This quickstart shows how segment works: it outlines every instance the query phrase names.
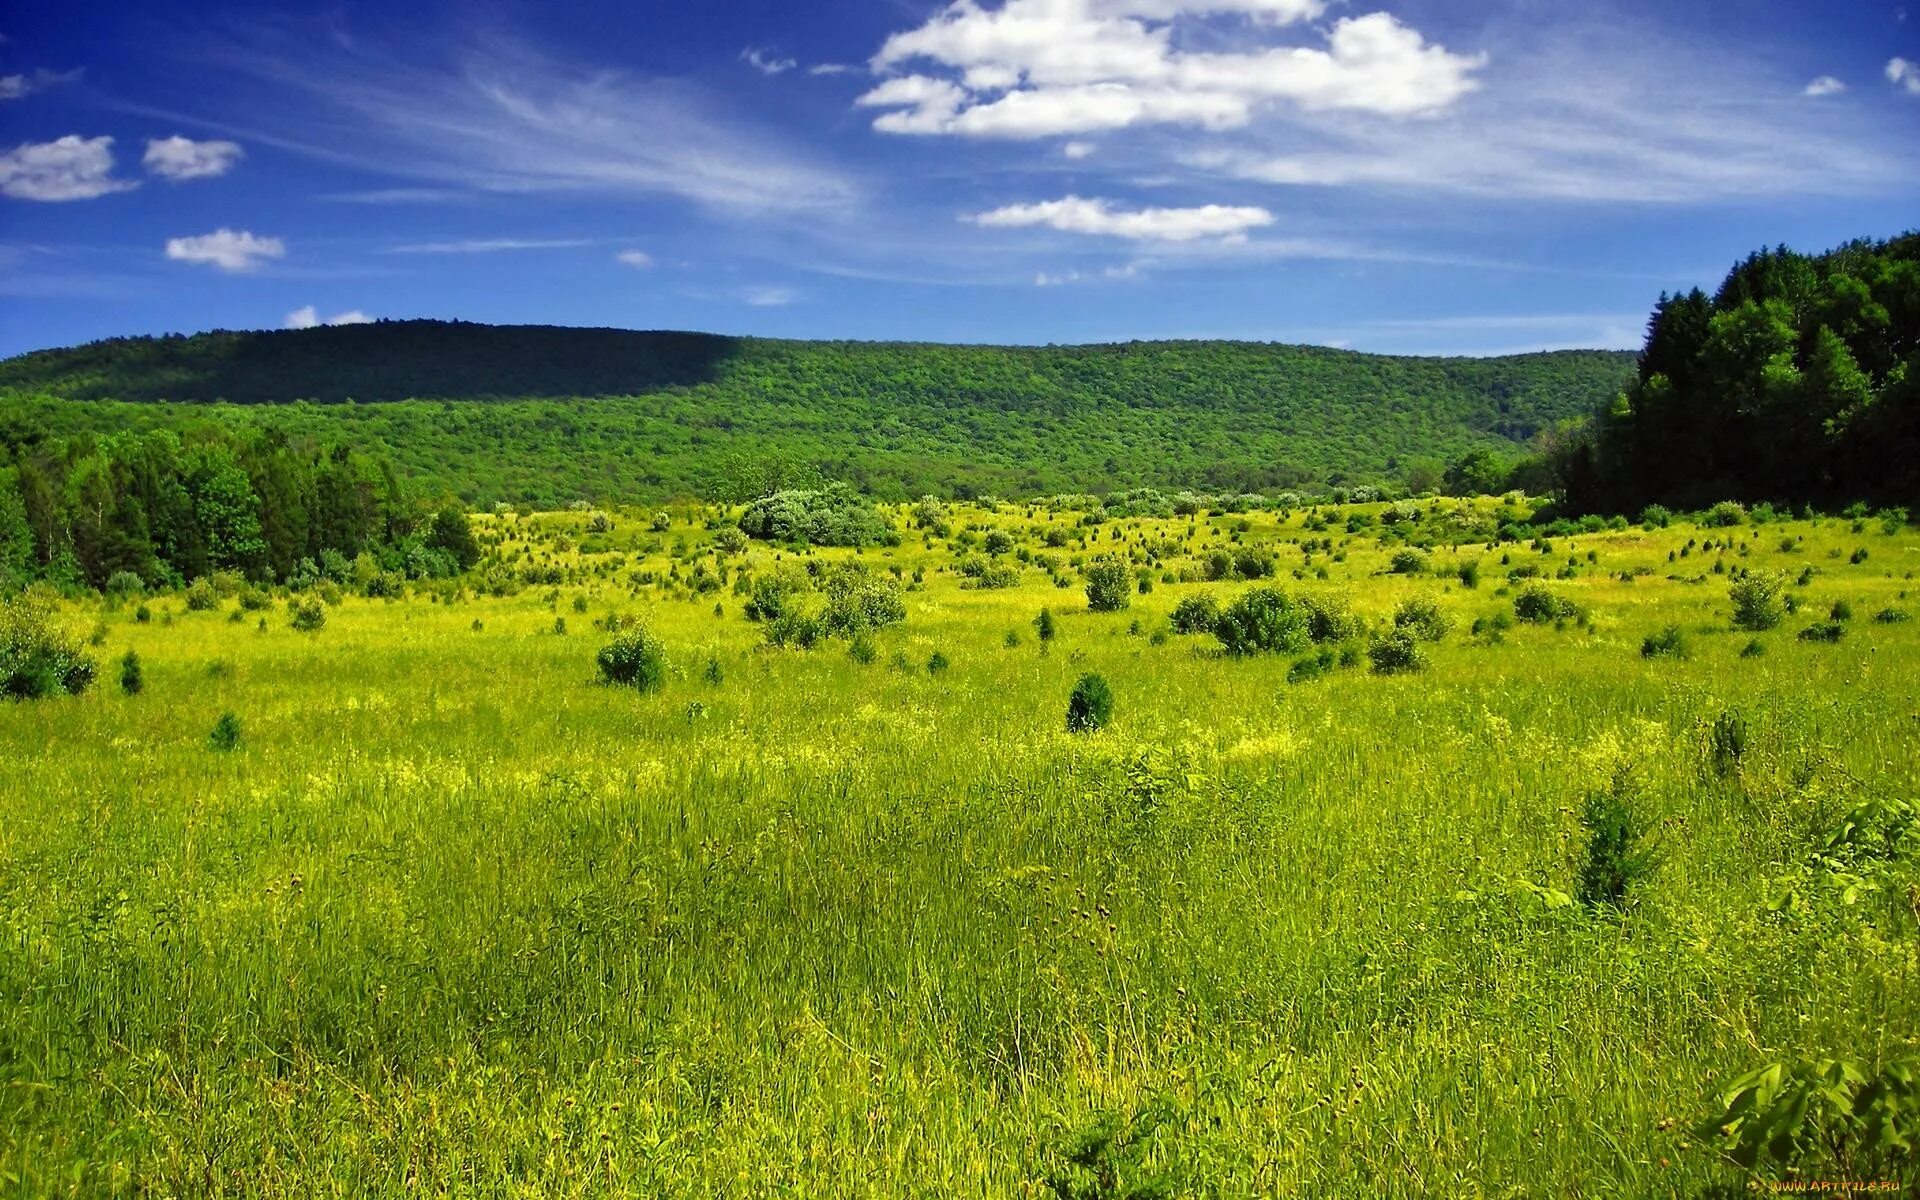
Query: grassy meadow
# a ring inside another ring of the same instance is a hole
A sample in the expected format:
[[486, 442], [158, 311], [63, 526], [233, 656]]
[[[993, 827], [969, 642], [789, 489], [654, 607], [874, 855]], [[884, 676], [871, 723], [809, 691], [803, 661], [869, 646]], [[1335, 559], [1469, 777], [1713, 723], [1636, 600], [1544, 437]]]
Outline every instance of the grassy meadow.
[[[1708, 1196], [1750, 1180], [1701, 1136], [1729, 1081], [1770, 1062], [1911, 1056], [1920, 1032], [1920, 877], [1912, 850], [1920, 681], [1919, 530], [1870, 517], [1619, 528], [1496, 544], [1481, 533], [1503, 509], [1493, 500], [1420, 502], [1399, 526], [1377, 505], [1104, 520], [1038, 505], [954, 505], [923, 529], [907, 507], [882, 510], [901, 544], [854, 551], [739, 545], [719, 509], [615, 513], [599, 533], [586, 512], [475, 517], [489, 559], [474, 575], [378, 600], [342, 588], [312, 632], [291, 628], [286, 595], [190, 612], [180, 595], [60, 602], [57, 615], [101, 663], [91, 691], [0, 707], [0, 1193], [27, 1196]], [[1171, 632], [1174, 606], [1202, 593], [1226, 603], [1257, 585], [1346, 602], [1375, 631], [1407, 600], [1431, 600], [1449, 628], [1406, 673], [1372, 671], [1363, 639], [1302, 669], [1303, 653], [1226, 656], [1215, 636]], [[769, 647], [736, 581], [847, 558], [902, 582], [904, 622], [804, 649]], [[1655, 864], [1619, 909], [1581, 902], [1588, 797], [1617, 792], [1643, 817]], [[610, 617], [637, 617], [665, 646], [669, 678], [651, 693], [598, 681]], [[1780, 571], [1791, 612], [1770, 632], [1733, 629], [1730, 581]], [[1078, 568], [1103, 553], [1130, 559], [1127, 608], [1091, 613]], [[1089, 671], [1111, 684], [1114, 719], [1098, 732], [1067, 731], [1068, 692]], [[1013, 586], [982, 589], [960, 571], [996, 529], [1012, 539]], [[1214, 551], [1272, 551], [1274, 578], [1202, 580]], [[1529, 586], [1570, 604], [1550, 621], [1512, 620]], [[118, 662], [135, 651], [144, 688], [123, 695]], [[230, 750], [208, 740], [222, 713], [238, 719]]]

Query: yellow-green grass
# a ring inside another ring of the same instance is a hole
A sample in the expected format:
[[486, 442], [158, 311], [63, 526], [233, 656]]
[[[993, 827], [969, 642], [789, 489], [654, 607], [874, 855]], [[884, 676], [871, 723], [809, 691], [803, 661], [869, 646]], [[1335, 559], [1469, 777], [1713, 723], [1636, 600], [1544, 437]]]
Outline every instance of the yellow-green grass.
[[[150, 600], [151, 618], [67, 602], [70, 629], [102, 629], [100, 684], [82, 697], [0, 705], [0, 1189], [15, 1195], [1045, 1195], [1076, 1135], [1104, 1115], [1157, 1115], [1122, 1184], [1165, 1173], [1179, 1195], [1688, 1195], [1742, 1178], [1690, 1135], [1727, 1078], [1776, 1057], [1843, 1056], [1873, 1063], [1920, 1032], [1914, 915], [1889, 896], [1846, 905], [1809, 883], [1805, 864], [1833, 820], [1870, 796], [1913, 797], [1920, 686], [1916, 625], [1874, 622], [1908, 600], [1920, 537], [1873, 521], [1615, 531], [1436, 551], [1433, 573], [1383, 575], [1390, 552], [1340, 526], [1308, 533], [1305, 513], [1114, 521], [1082, 552], [1076, 513], [958, 507], [947, 515], [1015, 531], [1035, 551], [1068, 558], [1174, 538], [1183, 551], [1243, 540], [1280, 548], [1279, 587], [1340, 595], [1376, 624], [1403, 598], [1433, 597], [1457, 625], [1420, 674], [1287, 681], [1287, 657], [1222, 658], [1210, 636], [1155, 638], [1180, 597], [1249, 583], [1161, 583], [1112, 615], [1029, 568], [1016, 589], [966, 591], [948, 543], [893, 512], [904, 543], [858, 556], [872, 567], [920, 571], [906, 621], [875, 636], [867, 665], [831, 639], [806, 652], [764, 647], [733, 590], [688, 592], [627, 581], [641, 567], [664, 576], [676, 538], [697, 552], [715, 536], [683, 512], [664, 537], [622, 514], [610, 535], [587, 535], [585, 513], [479, 519], [495, 555], [579, 569], [608, 561], [577, 548], [619, 547], [619, 571], [506, 596], [342, 598], [317, 634], [289, 629], [284, 603], [238, 620]], [[1583, 852], [1582, 800], [1629, 768], [1662, 863], [1625, 914], [1565, 903]], [[600, 617], [637, 614], [666, 643], [671, 677], [646, 695], [596, 682]], [[1801, 610], [1768, 633], [1735, 632], [1715, 565], [1801, 573]], [[1525, 563], [1576, 577], [1545, 582], [1592, 615], [1482, 638], [1474, 620], [1512, 611], [1506, 572]], [[1076, 678], [1097, 670], [1111, 682], [1115, 722], [1070, 735], [1063, 714]], [[1705, 730], [1723, 712], [1743, 714], [1751, 745], [1723, 778], [1705, 748]], [[1856, 614], [1836, 645], [1794, 635], [1846, 598]], [[1646, 634], [1677, 624], [1687, 658], [1642, 658]], [[115, 660], [129, 648], [145, 666], [136, 697], [115, 688]], [[1689, 541], [1731, 538], [1740, 549], [1667, 559]], [[242, 727], [231, 752], [208, 745], [223, 711]], [[803, 556], [758, 545], [719, 568]], [[1333, 538], [1294, 579], [1298, 538]], [[1075, 541], [1039, 550], [1037, 531], [1073, 525]], [[1794, 914], [1771, 911], [1790, 884], [1811, 896]], [[1032, 619], [1044, 605], [1059, 635], [1042, 646]], [[1477, 589], [1439, 571], [1478, 560]]]

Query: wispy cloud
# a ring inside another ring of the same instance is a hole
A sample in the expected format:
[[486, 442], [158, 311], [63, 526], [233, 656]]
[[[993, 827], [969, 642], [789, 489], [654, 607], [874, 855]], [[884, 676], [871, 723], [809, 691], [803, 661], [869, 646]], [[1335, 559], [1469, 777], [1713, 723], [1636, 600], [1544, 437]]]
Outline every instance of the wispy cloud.
[[1909, 95], [1920, 96], [1920, 64], [1896, 56], [1888, 62], [1885, 71], [1888, 81]]
[[747, 288], [741, 296], [745, 303], [754, 307], [782, 307], [790, 305], [798, 299], [798, 293], [792, 288], [775, 285], [758, 285]]
[[486, 254], [521, 251], [579, 248], [594, 245], [593, 239], [557, 239], [494, 238], [481, 239], [403, 244], [391, 248], [388, 253], [400, 254], [455, 255]]
[[798, 64], [793, 58], [775, 55], [760, 48], [748, 48], [740, 53], [740, 60], [766, 76], [777, 76], [793, 70]]
[[78, 81], [83, 75], [83, 71], [78, 69], [65, 72], [55, 72], [42, 69], [26, 74], [13, 74], [0, 76], [0, 101], [18, 100], [49, 88]]
[[475, 39], [440, 62], [393, 56], [351, 37], [298, 41], [292, 36], [229, 47], [217, 61], [276, 85], [284, 99], [306, 99], [263, 112], [249, 140], [271, 139], [284, 148], [439, 187], [510, 193], [577, 192], [615, 196], [670, 195], [735, 213], [840, 211], [857, 198], [857, 189], [846, 175], [810, 160], [774, 135], [724, 111], [713, 96], [689, 84], [558, 62], [511, 38]]
[[1847, 90], [1847, 84], [1832, 75], [1822, 75], [1809, 82], [1803, 90], [1803, 95], [1816, 98], [1840, 94]]
[[627, 266], [637, 269], [649, 269], [655, 265], [653, 257], [640, 249], [626, 249], [618, 252], [614, 255], [615, 261]]
[[964, 218], [981, 226], [1004, 228], [1040, 226], [1063, 232], [1114, 237], [1131, 240], [1183, 242], [1199, 239], [1243, 237], [1248, 230], [1272, 224], [1273, 214], [1262, 208], [1211, 204], [1185, 208], [1149, 208], [1129, 211], [1114, 208], [1107, 200], [1068, 196], [1058, 200], [1009, 206]]

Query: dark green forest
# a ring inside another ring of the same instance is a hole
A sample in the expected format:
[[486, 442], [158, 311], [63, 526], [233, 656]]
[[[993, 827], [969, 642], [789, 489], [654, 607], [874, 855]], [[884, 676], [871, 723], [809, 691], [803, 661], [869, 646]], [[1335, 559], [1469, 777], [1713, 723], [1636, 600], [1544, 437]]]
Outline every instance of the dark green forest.
[[1691, 509], [1724, 499], [1837, 507], [1857, 500], [1904, 506], [1920, 501], [1920, 233], [1883, 242], [1857, 241], [1817, 256], [1779, 248], [1756, 253], [1734, 267], [1711, 298], [1701, 290], [1659, 298], [1635, 381], [1620, 397], [1600, 410], [1585, 432], [1555, 448], [1553, 465], [1570, 509], [1633, 513], [1649, 503]]
[[1523, 457], [1536, 435], [1590, 412], [1632, 378], [1630, 354], [1567, 352], [1494, 359], [1397, 358], [1263, 343], [1187, 342], [1038, 348], [770, 341], [689, 334], [389, 321], [369, 326], [114, 340], [0, 362], [0, 440], [214, 427], [242, 436], [275, 431], [297, 442], [344, 442], [384, 457], [410, 486], [480, 504], [498, 501], [551, 506], [579, 499], [748, 498], [800, 477], [846, 481], [880, 498], [1106, 492], [1141, 486], [1246, 491], [1398, 481], [1478, 450], [1505, 464]]

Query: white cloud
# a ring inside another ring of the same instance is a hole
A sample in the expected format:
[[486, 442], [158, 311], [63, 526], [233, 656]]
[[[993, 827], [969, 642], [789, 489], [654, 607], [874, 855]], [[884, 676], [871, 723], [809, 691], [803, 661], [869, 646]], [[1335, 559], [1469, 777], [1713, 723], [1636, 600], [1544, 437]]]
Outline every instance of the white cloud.
[[776, 76], [792, 70], [799, 64], [791, 57], [780, 57], [758, 48], [749, 48], [741, 52], [740, 59], [765, 75]]
[[230, 171], [244, 155], [242, 148], [232, 141], [214, 140], [197, 142], [182, 136], [175, 135], [164, 139], [149, 139], [143, 159], [143, 166], [151, 173], [175, 182], [218, 177]]
[[1895, 192], [1920, 180], [1920, 165], [1891, 126], [1861, 123], [1844, 105], [1805, 103], [1798, 94], [1804, 85], [1760, 60], [1700, 59], [1696, 49], [1651, 27], [1572, 17], [1543, 26], [1516, 18], [1486, 35], [1504, 69], [1452, 113], [1417, 126], [1334, 113], [1279, 127], [1258, 127], [1208, 140], [1191, 139], [1175, 152], [1181, 165], [1249, 181], [1293, 187], [1368, 189], [1424, 200], [1443, 194], [1500, 201], [1545, 199], [1584, 204], [1702, 204], [1798, 195], [1846, 196]]
[[70, 134], [52, 142], [24, 144], [0, 156], [0, 193], [13, 198], [49, 202], [90, 199], [138, 187], [137, 182], [113, 178], [113, 137], [103, 136], [89, 139]]
[[1920, 64], [1897, 56], [1889, 61], [1885, 70], [1888, 81], [1901, 88], [1909, 95], [1920, 95]]
[[1318, 17], [1326, 6], [1321, 0], [1010, 0], [991, 10], [972, 0], [957, 0], [925, 24], [888, 38], [870, 64], [882, 74], [913, 65], [916, 71], [887, 80], [859, 99], [860, 106], [892, 108], [873, 122], [880, 132], [1030, 138], [1168, 124], [1217, 130], [1247, 126], [1262, 105], [1286, 101], [1305, 111], [1354, 111], [1399, 117], [1428, 116], [1446, 109], [1479, 86], [1473, 76], [1487, 59], [1451, 53], [1384, 12], [1340, 19], [1326, 32], [1326, 48], [1253, 44], [1226, 51], [1190, 50], [1176, 34], [1190, 18], [1223, 12], [1252, 16], [1257, 30]]
[[1248, 230], [1273, 224], [1273, 215], [1262, 208], [1212, 205], [1184, 208], [1150, 208], [1131, 211], [1116, 211], [1104, 200], [1068, 196], [1058, 200], [1000, 208], [965, 218], [981, 226], [1006, 228], [1042, 226], [1069, 233], [1117, 237], [1132, 240], [1182, 242], [1200, 239], [1244, 237]]
[[793, 303], [797, 298], [797, 293], [792, 289], [786, 287], [771, 285], [762, 285], [749, 288], [744, 292], [742, 297], [747, 304], [756, 307], [782, 307]]
[[1036, 287], [1056, 287], [1085, 282], [1130, 280], [1139, 277], [1141, 271], [1138, 263], [1108, 267], [1096, 272], [1083, 272], [1077, 269], [1054, 273], [1044, 272], [1037, 273], [1033, 282]]
[[847, 64], [835, 63], [821, 63], [808, 68], [807, 72], [810, 76], [819, 77], [838, 76], [854, 72], [857, 68]]
[[628, 249], [617, 252], [614, 257], [617, 262], [638, 269], [648, 269], [655, 265], [652, 257], [644, 251], [636, 249]]
[[315, 306], [308, 305], [287, 314], [283, 326], [288, 329], [307, 329], [322, 326], [340, 326], [368, 324], [375, 319], [360, 310], [349, 310], [322, 321]]
[[1070, 141], [1061, 146], [1061, 152], [1063, 156], [1071, 160], [1080, 160], [1088, 158], [1095, 153], [1096, 147], [1091, 143], [1083, 141]]
[[496, 238], [468, 240], [405, 244], [393, 247], [388, 253], [446, 255], [494, 253], [533, 250], [577, 248], [592, 245], [592, 241], [587, 239], [537, 239]]
[[286, 252], [284, 242], [277, 237], [261, 237], [248, 232], [222, 228], [211, 234], [171, 239], [166, 244], [166, 257], [170, 260], [214, 266], [224, 271], [237, 273], [251, 271], [267, 261], [283, 258]]
[[1824, 75], [1814, 79], [1806, 85], [1803, 94], [1810, 97], [1823, 97], [1838, 94], [1847, 90], [1846, 84], [1834, 76]]

